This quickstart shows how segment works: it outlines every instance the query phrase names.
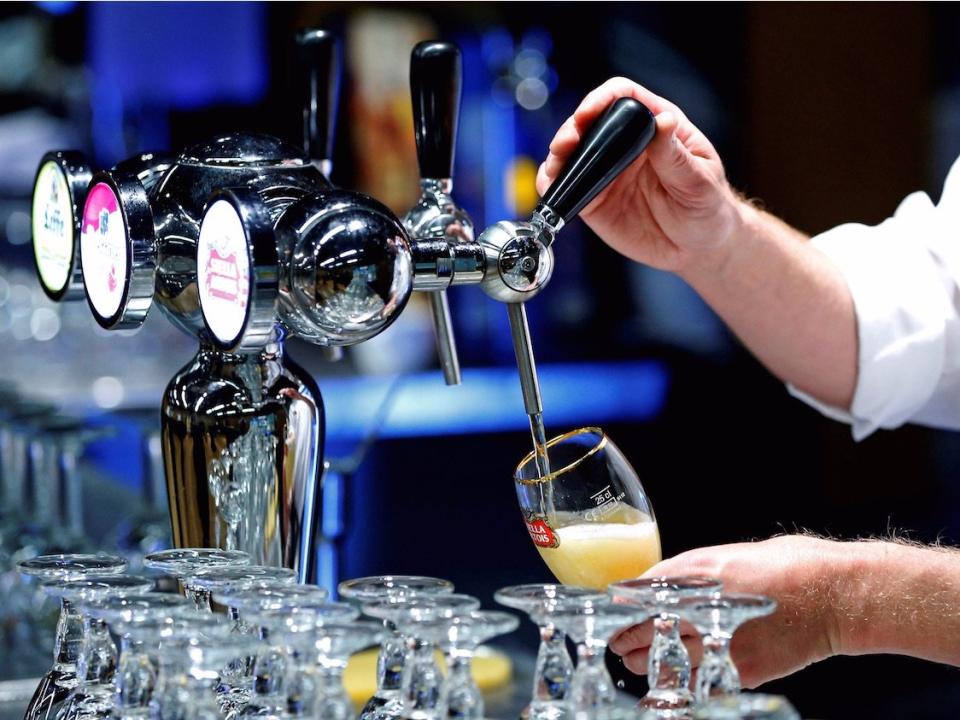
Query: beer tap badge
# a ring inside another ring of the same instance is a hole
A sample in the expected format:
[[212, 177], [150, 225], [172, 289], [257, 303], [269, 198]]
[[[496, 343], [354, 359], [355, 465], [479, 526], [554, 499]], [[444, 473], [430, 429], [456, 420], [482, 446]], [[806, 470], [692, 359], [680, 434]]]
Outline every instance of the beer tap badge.
[[86, 292], [95, 311], [104, 318], [114, 317], [120, 309], [127, 282], [128, 248], [126, 228], [117, 196], [108, 184], [101, 182], [93, 186], [88, 193], [83, 212], [80, 242], [81, 263], [83, 268]]
[[44, 164], [38, 173], [33, 198], [32, 219], [33, 245], [38, 272], [45, 287], [52, 292], [60, 292], [69, 283], [74, 249], [73, 216], [72, 201], [65, 175], [55, 162], [50, 161]]
[[205, 215], [200, 229], [197, 252], [198, 287], [201, 307], [209, 329], [219, 341], [228, 344], [236, 342], [243, 333], [246, 322], [251, 280], [249, 248], [242, 220], [233, 205], [225, 200], [218, 200], [212, 204]]

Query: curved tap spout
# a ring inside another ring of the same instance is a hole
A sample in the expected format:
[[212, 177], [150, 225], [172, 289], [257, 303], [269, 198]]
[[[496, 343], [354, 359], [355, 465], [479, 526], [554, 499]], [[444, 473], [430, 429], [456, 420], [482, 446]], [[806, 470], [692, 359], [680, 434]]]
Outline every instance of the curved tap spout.
[[508, 314], [525, 407], [528, 416], [539, 469], [542, 475], [549, 472], [542, 404], [531, 339], [523, 303], [537, 294], [549, 282], [553, 266], [552, 243], [556, 233], [605, 188], [612, 180], [638, 157], [654, 137], [655, 121], [649, 110], [635, 99], [625, 97], [615, 101], [583, 137], [573, 155], [526, 222], [501, 221], [485, 229], [478, 240], [486, 253], [487, 265], [482, 286], [487, 295], [508, 304]]

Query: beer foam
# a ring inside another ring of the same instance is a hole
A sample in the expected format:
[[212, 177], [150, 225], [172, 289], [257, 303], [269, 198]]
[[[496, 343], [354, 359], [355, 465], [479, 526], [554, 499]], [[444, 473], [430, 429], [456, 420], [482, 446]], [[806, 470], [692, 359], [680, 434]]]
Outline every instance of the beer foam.
[[603, 539], [634, 539], [645, 538], [658, 533], [657, 523], [653, 522], [627, 523], [582, 523], [556, 528], [555, 531], [561, 541], [579, 541]]

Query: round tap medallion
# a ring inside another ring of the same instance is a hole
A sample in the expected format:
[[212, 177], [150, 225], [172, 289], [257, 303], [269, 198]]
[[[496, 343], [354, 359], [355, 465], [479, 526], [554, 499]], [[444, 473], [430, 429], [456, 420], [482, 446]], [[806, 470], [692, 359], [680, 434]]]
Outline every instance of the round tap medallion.
[[108, 184], [100, 181], [90, 189], [84, 206], [80, 242], [80, 252], [86, 292], [95, 311], [104, 318], [113, 318], [120, 311], [127, 279], [128, 261], [127, 232], [117, 196]]
[[250, 289], [250, 261], [247, 237], [242, 220], [234, 206], [226, 200], [218, 200], [210, 206], [203, 219], [200, 230], [197, 251], [198, 288], [201, 308], [210, 330], [219, 341], [229, 345], [237, 341], [243, 332], [247, 321]]
[[38, 173], [33, 195], [32, 216], [33, 246], [37, 266], [41, 281], [49, 292], [60, 293], [70, 280], [74, 249], [74, 220], [71, 197], [66, 176], [55, 162], [50, 161], [45, 163]]

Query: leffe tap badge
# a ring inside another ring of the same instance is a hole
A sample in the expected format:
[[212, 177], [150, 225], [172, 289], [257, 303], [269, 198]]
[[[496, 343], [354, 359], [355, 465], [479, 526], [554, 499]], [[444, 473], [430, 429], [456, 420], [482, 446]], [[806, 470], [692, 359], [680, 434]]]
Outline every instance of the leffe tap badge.
[[35, 179], [32, 202], [31, 223], [34, 260], [42, 288], [49, 298], [57, 301], [82, 295], [82, 278], [77, 245], [80, 223], [80, 211], [91, 176], [90, 168], [80, 153], [68, 151], [48, 152], [40, 162]]

